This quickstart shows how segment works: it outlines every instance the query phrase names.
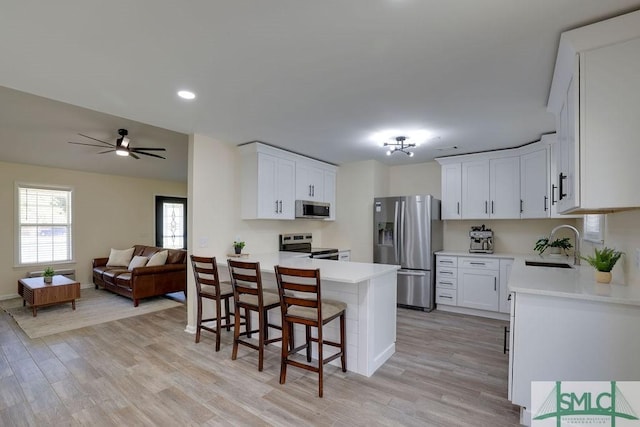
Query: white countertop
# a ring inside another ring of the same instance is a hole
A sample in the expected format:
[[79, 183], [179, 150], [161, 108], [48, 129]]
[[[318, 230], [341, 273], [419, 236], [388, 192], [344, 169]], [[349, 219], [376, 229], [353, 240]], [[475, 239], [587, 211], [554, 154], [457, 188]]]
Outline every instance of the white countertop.
[[[260, 262], [260, 267], [262, 272], [267, 272], [274, 273], [274, 265], [280, 265], [286, 267], [310, 269], [320, 268], [321, 280], [326, 280], [344, 283], [359, 283], [397, 270], [401, 267], [395, 265], [351, 262], [317, 259], [308, 258], [308, 255], [294, 252], [280, 252], [278, 253], [252, 254], [246, 257], [237, 258], [242, 261]], [[218, 261], [220, 265], [227, 265], [227, 258], [222, 258]]]
[[516, 255], [507, 253], [501, 253], [495, 252], [490, 254], [488, 253], [471, 253], [467, 251], [458, 251], [443, 250], [435, 252], [436, 255], [451, 256], [477, 257], [490, 258], [514, 259]]
[[548, 261], [566, 261], [573, 265], [573, 258], [555, 259], [545, 258], [535, 255], [516, 255], [508, 282], [508, 288], [510, 292], [533, 294], [594, 301], [621, 304], [640, 306], [640, 288], [618, 283], [600, 284], [595, 281], [594, 269], [584, 261], [582, 265], [568, 269], [548, 267], [530, 266], [525, 265], [525, 260]]

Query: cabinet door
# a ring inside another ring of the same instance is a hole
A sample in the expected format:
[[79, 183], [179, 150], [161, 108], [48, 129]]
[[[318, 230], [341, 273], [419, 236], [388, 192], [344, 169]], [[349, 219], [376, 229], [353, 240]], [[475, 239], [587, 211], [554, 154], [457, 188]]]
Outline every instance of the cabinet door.
[[442, 192], [441, 213], [442, 219], [461, 219], [461, 206], [462, 186], [461, 163], [443, 165], [441, 169], [441, 188]]
[[470, 269], [458, 269], [458, 282], [457, 305], [463, 307], [492, 311], [499, 311], [498, 272], [490, 270]]
[[509, 299], [508, 285], [508, 281], [511, 271], [513, 263], [513, 260], [509, 259], [501, 259], [500, 262], [499, 292], [499, 311], [505, 313], [509, 313], [511, 308], [511, 302]]
[[490, 160], [490, 199], [489, 214], [491, 218], [502, 219], [520, 219], [520, 162], [519, 157], [505, 157], [507, 158], [494, 159]]
[[549, 210], [550, 206], [548, 194], [549, 184], [549, 173], [547, 165], [548, 153], [547, 148], [543, 148], [534, 152], [522, 155], [520, 158], [520, 188], [522, 203], [522, 207], [521, 218], [545, 218], [549, 216]]
[[579, 141], [577, 138], [578, 134], [575, 128], [578, 126], [577, 105], [577, 98], [578, 94], [576, 86], [577, 74], [575, 74], [569, 83], [565, 104], [560, 113], [559, 167], [558, 176], [558, 195], [557, 210], [561, 213], [579, 206], [579, 165], [578, 147]]
[[295, 198], [300, 200], [323, 201], [324, 170], [303, 161], [298, 161], [296, 164], [296, 193]]
[[257, 218], [268, 219], [275, 219], [279, 217], [279, 201], [277, 193], [277, 182], [278, 158], [264, 153], [258, 153], [258, 165], [257, 184], [258, 188], [257, 195], [258, 200], [257, 207]]
[[463, 162], [461, 167], [462, 169], [462, 203], [461, 210], [463, 219], [480, 219], [489, 218], [489, 198], [490, 194], [489, 187], [489, 160], [477, 161]]
[[276, 184], [276, 194], [279, 206], [278, 210], [279, 210], [277, 218], [282, 219], [294, 219], [295, 215], [295, 162], [287, 159], [277, 159]]
[[322, 201], [326, 202], [330, 204], [330, 216], [326, 220], [335, 220], [336, 216], [336, 172], [327, 170], [325, 170], [323, 174], [323, 197]]

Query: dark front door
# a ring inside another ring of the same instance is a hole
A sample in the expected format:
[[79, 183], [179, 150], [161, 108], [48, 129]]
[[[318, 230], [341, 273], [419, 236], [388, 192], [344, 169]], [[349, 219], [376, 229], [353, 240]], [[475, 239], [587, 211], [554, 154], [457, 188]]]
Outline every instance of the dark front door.
[[187, 199], [178, 197], [156, 196], [155, 204], [156, 220], [156, 246], [175, 249], [186, 249], [187, 235]]

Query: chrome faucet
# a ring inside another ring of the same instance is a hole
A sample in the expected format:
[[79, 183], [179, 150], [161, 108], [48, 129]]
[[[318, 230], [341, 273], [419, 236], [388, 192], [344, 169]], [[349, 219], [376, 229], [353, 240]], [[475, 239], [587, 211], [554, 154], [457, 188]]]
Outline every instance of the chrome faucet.
[[574, 261], [574, 265], [580, 265], [580, 234], [578, 230], [574, 227], [570, 225], [565, 224], [559, 225], [553, 228], [548, 239], [549, 242], [551, 242], [555, 234], [558, 230], [563, 228], [567, 228], [571, 230], [575, 233], [575, 242]]

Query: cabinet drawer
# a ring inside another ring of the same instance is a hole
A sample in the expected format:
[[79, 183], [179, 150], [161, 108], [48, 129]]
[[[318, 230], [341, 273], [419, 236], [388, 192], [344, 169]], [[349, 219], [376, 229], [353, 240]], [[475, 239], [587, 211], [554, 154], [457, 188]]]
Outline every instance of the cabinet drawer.
[[436, 276], [446, 278], [456, 278], [457, 276], [457, 268], [453, 267], [442, 267], [438, 266], [436, 272]]
[[443, 256], [437, 255], [436, 258], [436, 264], [439, 268], [440, 266], [447, 267], [457, 267], [458, 263], [458, 258], [454, 256]]
[[470, 269], [499, 270], [499, 259], [495, 258], [483, 258], [470, 257], [466, 258], [460, 258], [460, 268]]
[[454, 291], [457, 287], [457, 279], [453, 278], [454, 279], [443, 277], [438, 277], [436, 280], [436, 288], [439, 289], [454, 289]]
[[441, 289], [436, 289], [436, 304], [453, 305], [457, 305], [457, 295], [455, 290]]

